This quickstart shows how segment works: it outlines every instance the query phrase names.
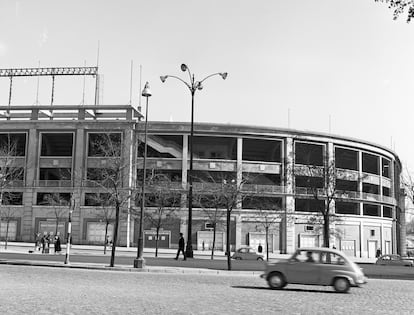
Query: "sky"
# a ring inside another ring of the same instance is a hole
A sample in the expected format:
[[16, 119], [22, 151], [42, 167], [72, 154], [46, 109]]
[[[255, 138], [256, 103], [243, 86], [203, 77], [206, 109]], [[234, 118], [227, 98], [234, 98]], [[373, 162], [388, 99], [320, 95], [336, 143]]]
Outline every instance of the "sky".
[[[171, 78], [162, 84], [158, 76], [169, 74], [188, 80], [188, 74], [180, 71], [180, 65], [186, 62], [197, 81], [215, 72], [229, 72], [225, 82], [218, 76], [209, 78], [195, 96], [195, 122], [204, 122], [288, 128], [327, 133], [369, 141], [395, 150], [404, 165], [414, 169], [414, 147], [412, 143], [413, 124], [414, 22], [408, 25], [403, 17], [395, 21], [386, 5], [370, 0], [256, 0], [173, 0], [125, 0], [121, 1], [85, 0], [60, 1], [52, 0], [1, 0], [0, 5], [0, 68], [91, 66], [98, 65], [101, 76], [100, 91], [100, 102], [104, 104], [139, 104], [140, 87], [148, 80], [153, 95], [149, 100], [149, 120], [164, 121], [191, 121], [191, 94], [184, 84]], [[93, 78], [56, 77], [54, 104], [94, 104], [94, 82]], [[13, 83], [12, 104], [50, 104], [51, 78], [40, 78], [37, 90], [37, 78], [14, 78]], [[8, 78], [0, 78], [0, 104], [8, 105], [9, 83]]]

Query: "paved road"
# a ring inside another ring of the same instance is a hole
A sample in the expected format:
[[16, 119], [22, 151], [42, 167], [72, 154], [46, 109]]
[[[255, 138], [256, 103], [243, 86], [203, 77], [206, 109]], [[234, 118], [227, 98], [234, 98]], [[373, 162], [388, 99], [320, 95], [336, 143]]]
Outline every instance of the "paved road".
[[414, 282], [399, 280], [372, 280], [362, 288], [352, 288], [349, 294], [337, 294], [329, 287], [317, 287], [289, 285], [284, 290], [276, 291], [268, 289], [266, 283], [257, 276], [212, 275], [141, 273], [130, 273], [124, 272], [33, 267], [0, 265], [0, 302], [2, 314], [157, 314], [352, 314], [412, 314], [412, 299], [414, 295]]
[[[177, 261], [173, 259], [174, 255], [170, 255], [169, 258], [165, 257], [158, 258], [150, 257], [146, 257], [146, 265], [151, 266], [180, 267], [191, 268], [198, 268], [220, 270], [227, 270], [227, 261], [222, 259], [217, 259], [213, 260], [197, 258], [185, 261], [179, 260]], [[360, 264], [365, 274], [370, 278], [403, 279], [410, 280], [414, 280], [414, 268], [398, 266], [378, 266], [374, 264]], [[49, 261], [64, 262], [64, 255], [44, 254], [8, 253], [3, 253], [0, 253], [0, 260], [15, 260], [38, 261]], [[110, 255], [83, 255], [75, 254], [70, 256], [70, 261], [80, 263], [93, 263], [105, 265], [109, 265], [110, 259]], [[232, 270], [237, 271], [255, 271], [259, 272], [264, 270], [264, 263], [257, 261], [238, 261], [232, 260]], [[134, 256], [121, 255], [117, 256], [115, 262], [116, 266], [128, 266], [133, 267]]]

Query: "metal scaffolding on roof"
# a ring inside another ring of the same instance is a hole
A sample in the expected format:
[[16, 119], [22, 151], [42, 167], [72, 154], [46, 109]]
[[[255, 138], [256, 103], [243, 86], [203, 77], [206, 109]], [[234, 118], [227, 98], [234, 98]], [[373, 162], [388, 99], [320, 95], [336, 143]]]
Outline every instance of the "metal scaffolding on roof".
[[[94, 67], [65, 67], [25, 68], [20, 68], [0, 69], [0, 77], [8, 77], [10, 80], [9, 91], [9, 95], [8, 106], [11, 107], [12, 96], [13, 78], [16, 77], [41, 76], [51, 76], [52, 78], [51, 105], [53, 105], [54, 100], [54, 96], [55, 76], [92, 76], [96, 77], [95, 92], [95, 105], [99, 105], [99, 81], [98, 66]], [[10, 110], [7, 110], [5, 114], [6, 116], [10, 116]], [[49, 115], [53, 115], [53, 111], [51, 111]]]
[[98, 67], [52, 67], [50, 68], [22, 68], [4, 69], [0, 69], [0, 77], [5, 77], [26, 76], [49, 76], [72, 75], [91, 75], [93, 76], [98, 75]]

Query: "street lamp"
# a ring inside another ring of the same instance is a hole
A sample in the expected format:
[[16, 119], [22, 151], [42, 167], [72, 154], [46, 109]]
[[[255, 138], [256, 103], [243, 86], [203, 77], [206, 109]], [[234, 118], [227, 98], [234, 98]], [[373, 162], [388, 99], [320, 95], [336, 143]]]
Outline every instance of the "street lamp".
[[145, 268], [145, 260], [143, 257], [143, 227], [145, 204], [145, 197], [146, 175], [146, 168], [147, 146], [147, 134], [148, 112], [148, 100], [150, 96], [152, 96], [148, 82], [147, 81], [141, 95], [146, 97], [146, 108], [145, 119], [144, 142], [144, 146], [143, 169], [143, 178], [142, 185], [141, 202], [140, 215], [139, 228], [139, 232], [137, 246], [137, 256], [134, 260], [134, 268]]
[[192, 74], [189, 68], [186, 64], [181, 64], [181, 70], [184, 72], [188, 72], [189, 76], [189, 83], [180, 78], [176, 76], [170, 75], [160, 76], [161, 81], [165, 82], [167, 78], [171, 77], [180, 81], [186, 85], [190, 91], [191, 95], [191, 125], [189, 146], [190, 154], [190, 166], [189, 171], [187, 175], [187, 180], [189, 184], [188, 193], [188, 227], [187, 238], [186, 257], [193, 257], [192, 240], [192, 213], [193, 191], [193, 148], [194, 126], [194, 97], [196, 90], [203, 90], [203, 82], [209, 78], [217, 75], [221, 76], [224, 81], [228, 74], [227, 72], [217, 73], [210, 74], [200, 81], [196, 81], [194, 74]]

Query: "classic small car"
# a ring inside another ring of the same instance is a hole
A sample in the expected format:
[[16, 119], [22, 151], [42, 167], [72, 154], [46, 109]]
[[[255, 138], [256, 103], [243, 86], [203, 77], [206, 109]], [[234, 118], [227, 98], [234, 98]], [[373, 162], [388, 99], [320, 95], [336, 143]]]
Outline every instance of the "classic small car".
[[300, 248], [288, 259], [266, 264], [265, 273], [260, 276], [267, 281], [270, 288], [275, 289], [281, 289], [289, 283], [294, 284], [333, 286], [335, 291], [344, 293], [349, 291], [350, 287], [357, 287], [367, 282], [367, 279], [361, 269], [344, 254], [337, 250], [326, 248]]

